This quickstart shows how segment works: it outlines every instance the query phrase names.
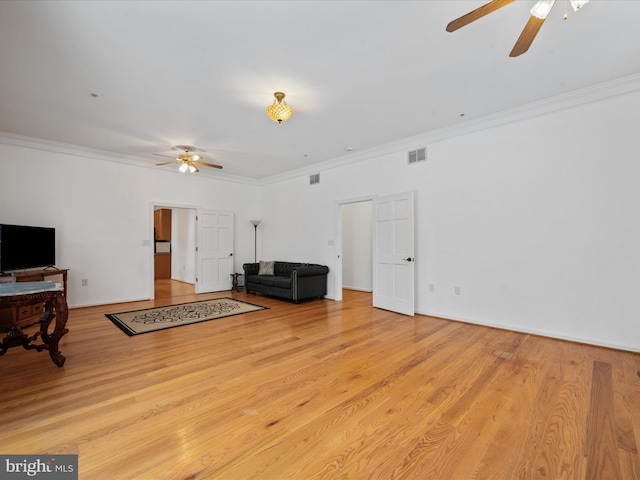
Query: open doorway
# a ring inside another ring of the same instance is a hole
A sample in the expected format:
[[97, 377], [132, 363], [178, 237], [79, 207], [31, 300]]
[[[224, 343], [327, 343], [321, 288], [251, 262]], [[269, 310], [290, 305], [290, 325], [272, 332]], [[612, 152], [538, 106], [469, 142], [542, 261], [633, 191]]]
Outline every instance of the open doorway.
[[345, 289], [372, 292], [372, 200], [350, 203], [342, 205], [342, 288]]
[[150, 298], [174, 297], [181, 295], [195, 294], [196, 262], [196, 208], [163, 204], [153, 204], [152, 209], [153, 241], [152, 256], [152, 284]]
[[372, 233], [372, 222], [373, 200], [376, 196], [368, 196], [337, 201], [335, 205], [336, 259], [334, 270], [334, 300], [343, 301], [343, 289], [372, 292], [373, 287], [372, 264], [372, 250], [373, 246]]

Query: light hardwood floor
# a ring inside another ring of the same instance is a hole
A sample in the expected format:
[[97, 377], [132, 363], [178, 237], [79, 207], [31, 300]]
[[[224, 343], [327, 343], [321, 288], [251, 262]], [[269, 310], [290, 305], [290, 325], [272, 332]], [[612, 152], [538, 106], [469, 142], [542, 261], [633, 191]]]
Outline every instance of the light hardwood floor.
[[[638, 448], [640, 429], [640, 355], [421, 316], [407, 317], [372, 308], [370, 294], [345, 290], [343, 302], [316, 300], [296, 305], [267, 297], [232, 292], [195, 296], [191, 287], [171, 282], [158, 286], [157, 300], [70, 310], [69, 333], [60, 344], [67, 361], [63, 368], [54, 367], [47, 354], [13, 348], [0, 358], [0, 453], [78, 453], [80, 480], [139, 479], [294, 480], [321, 479], [640, 479]], [[270, 309], [129, 338], [103, 315], [107, 313], [230, 295]]]

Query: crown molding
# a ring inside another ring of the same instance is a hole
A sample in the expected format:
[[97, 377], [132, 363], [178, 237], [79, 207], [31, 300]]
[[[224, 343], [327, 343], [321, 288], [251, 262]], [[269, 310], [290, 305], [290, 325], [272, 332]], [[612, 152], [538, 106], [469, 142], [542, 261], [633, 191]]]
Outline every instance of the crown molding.
[[[209, 173], [201, 170], [199, 176], [217, 180], [256, 186], [261, 186], [337, 168], [347, 165], [370, 160], [378, 157], [423, 147], [430, 144], [521, 121], [543, 115], [631, 93], [640, 90], [640, 72], [614, 80], [598, 84], [503, 111], [476, 118], [467, 118], [458, 123], [357, 152], [351, 152], [308, 166], [260, 179], [230, 175], [221, 172]], [[157, 170], [155, 166], [139, 157], [111, 152], [0, 131], [0, 143], [111, 162]]]
[[[158, 171], [156, 166], [136, 156], [127, 155], [59, 142], [0, 131], [0, 143], [10, 145], [61, 154], [80, 157], [132, 166], [152, 169]], [[223, 181], [258, 186], [260, 181], [250, 178], [226, 174], [218, 171], [210, 173], [202, 169], [197, 176]], [[183, 175], [180, 171], [163, 170], [169, 173]]]
[[430, 144], [529, 119], [578, 106], [596, 102], [617, 96], [634, 92], [640, 90], [640, 72], [614, 80], [598, 84], [510, 109], [498, 112], [473, 119], [466, 119], [457, 124], [448, 126], [358, 152], [354, 152], [330, 159], [320, 163], [261, 179], [261, 185], [274, 183], [320, 172], [394, 153], [421, 148]]

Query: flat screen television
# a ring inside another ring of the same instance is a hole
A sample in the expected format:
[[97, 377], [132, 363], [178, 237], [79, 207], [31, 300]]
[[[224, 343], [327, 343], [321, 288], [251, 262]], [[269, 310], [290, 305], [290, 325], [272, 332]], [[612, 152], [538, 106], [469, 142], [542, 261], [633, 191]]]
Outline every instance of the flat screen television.
[[18, 225], [0, 224], [0, 272], [41, 267], [55, 266], [55, 228], [47, 227], [25, 226]]

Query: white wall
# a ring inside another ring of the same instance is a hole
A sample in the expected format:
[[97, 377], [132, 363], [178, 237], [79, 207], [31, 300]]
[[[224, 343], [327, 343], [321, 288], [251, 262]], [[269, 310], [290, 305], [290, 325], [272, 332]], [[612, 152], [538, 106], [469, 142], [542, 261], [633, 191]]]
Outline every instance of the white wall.
[[[640, 95], [637, 91], [427, 145], [428, 162], [407, 166], [406, 151], [415, 144], [359, 162], [320, 171], [322, 183], [309, 187], [307, 174], [264, 185], [261, 194], [264, 226], [262, 246], [265, 258], [317, 262], [334, 267], [338, 253], [333, 246], [337, 200], [413, 190], [416, 194], [416, 311], [426, 314], [640, 351], [640, 257], [637, 252], [640, 241], [640, 190], [637, 185], [640, 172], [635, 135], [640, 121]], [[335, 296], [333, 270], [329, 278], [328, 297]], [[460, 295], [454, 295], [454, 287], [460, 287]]]
[[343, 288], [372, 292], [372, 201], [364, 201], [345, 204], [341, 206], [342, 220], [342, 280]]
[[[309, 187], [307, 174], [268, 180], [262, 187], [219, 181], [201, 176], [182, 176], [164, 171], [95, 160], [85, 156], [0, 144], [0, 222], [57, 227], [58, 265], [70, 269], [69, 304], [75, 306], [149, 298], [151, 246], [142, 246], [149, 237], [152, 223], [149, 204], [199, 206], [236, 212], [236, 271], [247, 261], [253, 261], [253, 228], [248, 221], [257, 217], [264, 222], [258, 227], [258, 259], [291, 260], [329, 265], [328, 296], [335, 296], [337, 201], [414, 190], [416, 219], [416, 311], [421, 313], [631, 350], [640, 351], [640, 257], [637, 252], [640, 241], [640, 190], [637, 185], [640, 172], [635, 135], [640, 121], [640, 91], [636, 90], [497, 127], [487, 121], [487, 129], [428, 143], [428, 162], [407, 166], [406, 150], [418, 147], [416, 137], [391, 149], [380, 148], [358, 163], [332, 163], [319, 171], [322, 183]], [[90, 279], [88, 288], [79, 286], [82, 278]]]
[[172, 265], [171, 278], [183, 282], [194, 284], [196, 276], [195, 272], [196, 216], [196, 209], [172, 208]]
[[[152, 282], [153, 218], [150, 205], [180, 205], [234, 211], [239, 226], [258, 215], [258, 190], [256, 186], [220, 181], [202, 176], [174, 174], [166, 170], [126, 165], [109, 161], [98, 160], [79, 154], [61, 153], [0, 143], [0, 223], [9, 223], [56, 227], [57, 266], [69, 269], [68, 302], [71, 307], [150, 298]], [[235, 235], [237, 269], [246, 261], [253, 260], [253, 235], [239, 230]], [[89, 279], [89, 286], [81, 287], [81, 279]], [[16, 169], [14, 159], [21, 159]]]

